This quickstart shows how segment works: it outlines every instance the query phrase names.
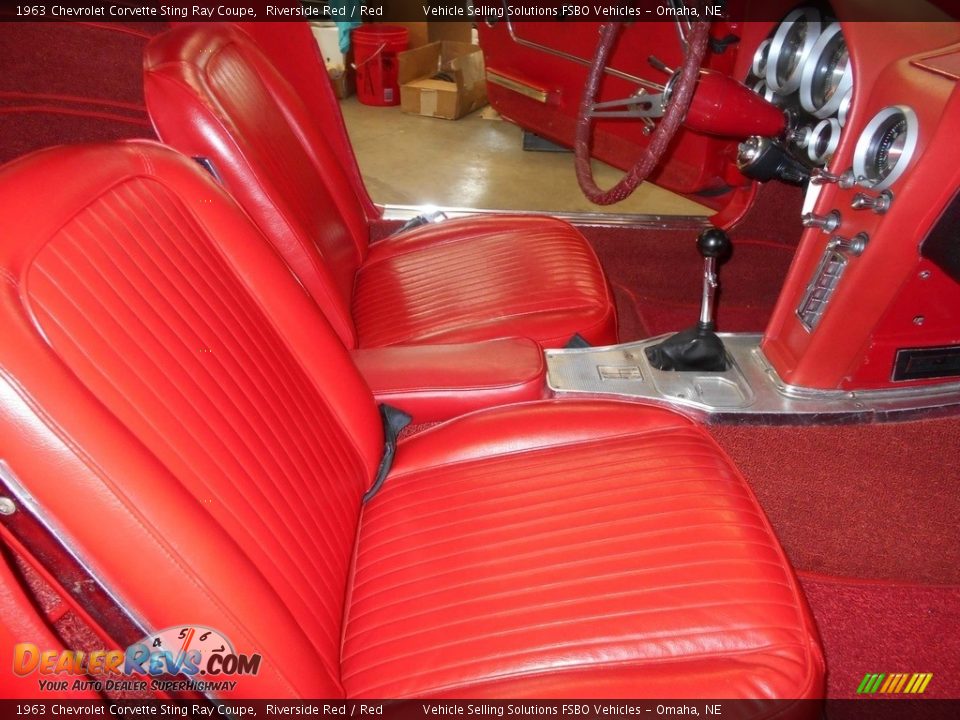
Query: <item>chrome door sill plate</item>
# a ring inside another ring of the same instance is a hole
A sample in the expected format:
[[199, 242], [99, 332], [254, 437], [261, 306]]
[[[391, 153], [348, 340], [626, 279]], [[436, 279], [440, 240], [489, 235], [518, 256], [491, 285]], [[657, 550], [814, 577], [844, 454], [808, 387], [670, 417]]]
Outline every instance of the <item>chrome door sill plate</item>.
[[827, 391], [793, 387], [784, 383], [766, 360], [759, 347], [761, 334], [721, 334], [730, 360], [730, 368], [723, 372], [666, 372], [651, 367], [643, 350], [667, 336], [614, 346], [546, 351], [548, 387], [558, 396], [610, 396], [648, 402], [672, 408], [711, 423], [765, 423], [788, 424], [839, 423], [889, 421], [937, 415], [960, 413], [960, 383], [954, 382], [931, 386], [869, 391]]
[[419, 215], [435, 211], [441, 211], [449, 218], [458, 218], [491, 215], [525, 215], [542, 216], [562, 219], [577, 225], [596, 226], [618, 226], [648, 229], [698, 229], [710, 226], [707, 216], [691, 215], [666, 215], [588, 212], [552, 212], [482, 209], [427, 205], [406, 205], [388, 204], [382, 206], [382, 219], [407, 221]]

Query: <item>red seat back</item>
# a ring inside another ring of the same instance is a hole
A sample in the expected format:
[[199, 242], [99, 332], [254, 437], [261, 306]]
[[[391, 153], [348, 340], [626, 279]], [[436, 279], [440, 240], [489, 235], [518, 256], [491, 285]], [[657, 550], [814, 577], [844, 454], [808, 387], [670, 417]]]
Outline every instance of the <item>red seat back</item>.
[[58, 148], [28, 156], [0, 170], [0, 328], [0, 454], [72, 547], [89, 560], [112, 590], [155, 630], [184, 623], [211, 626], [226, 634], [240, 651], [263, 654], [261, 674], [238, 684], [240, 694], [328, 696], [339, 694], [339, 647], [345, 597], [362, 493], [370, 485], [382, 452], [382, 427], [371, 395], [322, 315], [242, 210], [194, 162], [152, 142], [137, 141], [111, 146]]
[[251, 215], [323, 310], [348, 348], [357, 343], [350, 308], [355, 273], [365, 256], [369, 237], [367, 220], [352, 183], [332, 147], [319, 132], [303, 101], [247, 34], [231, 24], [182, 25], [153, 39], [146, 49], [144, 91], [150, 117], [160, 139], [183, 153], [210, 158], [225, 186]]

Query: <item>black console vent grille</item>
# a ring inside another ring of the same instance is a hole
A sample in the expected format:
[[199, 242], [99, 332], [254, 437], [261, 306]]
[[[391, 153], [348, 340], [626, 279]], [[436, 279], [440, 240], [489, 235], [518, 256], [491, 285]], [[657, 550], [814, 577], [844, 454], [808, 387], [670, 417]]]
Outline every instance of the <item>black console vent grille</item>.
[[940, 378], [960, 377], [960, 345], [951, 346], [901, 349], [897, 352], [893, 376], [893, 381], [899, 381]]

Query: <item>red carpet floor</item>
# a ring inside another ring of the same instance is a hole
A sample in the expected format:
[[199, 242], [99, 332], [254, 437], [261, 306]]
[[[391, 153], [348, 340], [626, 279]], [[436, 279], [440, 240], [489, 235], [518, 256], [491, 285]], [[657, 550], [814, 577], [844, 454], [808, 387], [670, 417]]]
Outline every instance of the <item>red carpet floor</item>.
[[[800, 576], [821, 634], [828, 666], [828, 698], [852, 698], [865, 673], [924, 672], [935, 673], [924, 697], [960, 698], [960, 532], [956, 529], [960, 510], [960, 469], [957, 465], [957, 449], [960, 445], [960, 418], [877, 425], [811, 427], [715, 426], [710, 430], [748, 479]], [[905, 716], [926, 717], [921, 709], [904, 707]]]
[[[694, 324], [698, 318], [703, 264], [694, 244], [702, 227], [669, 229], [608, 226], [579, 226], [594, 247], [616, 293], [621, 341], [630, 341], [679, 330]], [[768, 183], [760, 188], [756, 202], [729, 234], [733, 244], [733, 254], [721, 267], [717, 322], [720, 332], [760, 332], [765, 329], [801, 235], [800, 213], [802, 194], [799, 188], [778, 183]]]
[[[581, 228], [597, 252], [616, 293], [622, 340], [628, 341], [674, 331], [693, 325], [698, 318], [703, 265], [694, 245], [699, 229], [663, 230], [588, 227]], [[731, 233], [734, 249], [731, 258], [722, 266], [720, 276], [721, 285], [717, 318], [718, 330], [726, 332], [762, 331], [766, 325], [794, 253], [794, 246], [746, 237], [738, 237], [735, 231]]]
[[956, 529], [960, 512], [960, 466], [957, 462], [957, 450], [960, 446], [960, 418], [885, 424], [805, 427], [715, 426], [710, 430], [745, 475], [767, 513], [796, 568], [834, 575], [941, 584], [960, 584], [960, 532]]
[[960, 698], [960, 586], [944, 587], [867, 582], [801, 574], [801, 581], [817, 622], [826, 655], [828, 696], [832, 698], [852, 698], [866, 673], [934, 673], [924, 693], [924, 698]]
[[142, 51], [150, 37], [164, 28], [164, 23], [110, 23], [62, 22], [22, 23], [2, 22], [0, 26], [0, 46], [3, 50], [3, 69], [0, 73], [0, 164], [36, 149], [62, 144], [155, 136], [145, 111], [142, 89]]

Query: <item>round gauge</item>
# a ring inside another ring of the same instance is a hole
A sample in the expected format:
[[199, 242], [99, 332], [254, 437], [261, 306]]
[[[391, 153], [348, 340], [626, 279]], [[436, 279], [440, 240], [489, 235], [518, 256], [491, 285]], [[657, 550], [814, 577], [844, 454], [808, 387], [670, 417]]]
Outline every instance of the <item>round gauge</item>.
[[852, 100], [853, 90], [851, 87], [843, 96], [840, 102], [837, 112], [837, 118], [841, 127], [845, 126]]
[[807, 154], [812, 162], [820, 164], [826, 163], [836, 150], [840, 140], [840, 124], [835, 118], [821, 120], [813, 129], [807, 145]]
[[871, 119], [858, 140], [854, 154], [853, 169], [858, 183], [866, 187], [881, 190], [888, 188], [900, 177], [910, 162], [915, 152], [919, 133], [918, 120], [914, 111], [907, 106], [899, 105], [884, 108]]
[[798, 89], [800, 85], [802, 69], [820, 34], [820, 14], [815, 8], [801, 8], [793, 11], [786, 16], [777, 29], [771, 41], [767, 59], [765, 75], [768, 87], [781, 94], [788, 94]]
[[771, 43], [771, 39], [767, 39], [760, 44], [754, 54], [751, 68], [752, 74], [759, 78], [763, 78], [765, 75], [768, 56]]
[[819, 118], [825, 118], [836, 112], [844, 95], [853, 86], [853, 69], [839, 23], [832, 23], [818, 38], [802, 68], [799, 97], [803, 108]]
[[776, 94], [769, 88], [767, 86], [764, 80], [759, 80], [753, 85], [752, 90], [769, 102], [776, 104]]

